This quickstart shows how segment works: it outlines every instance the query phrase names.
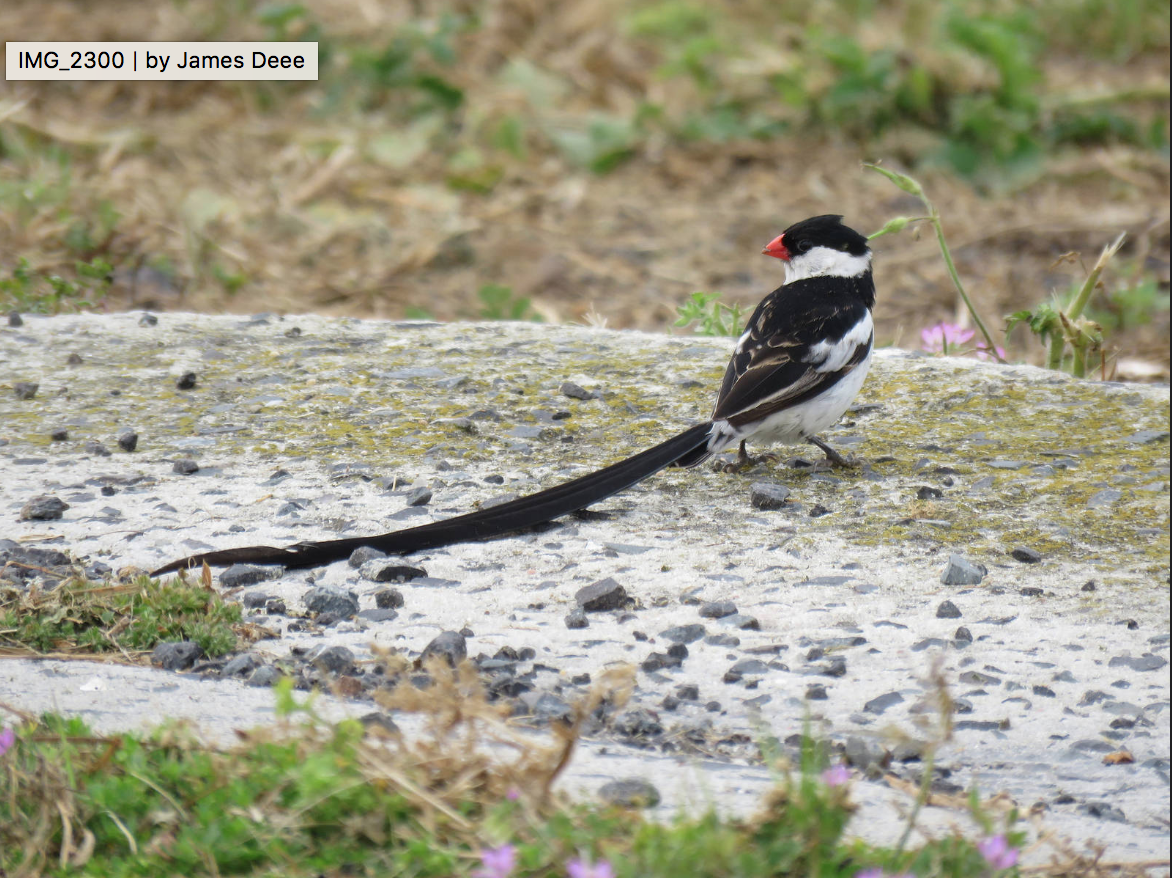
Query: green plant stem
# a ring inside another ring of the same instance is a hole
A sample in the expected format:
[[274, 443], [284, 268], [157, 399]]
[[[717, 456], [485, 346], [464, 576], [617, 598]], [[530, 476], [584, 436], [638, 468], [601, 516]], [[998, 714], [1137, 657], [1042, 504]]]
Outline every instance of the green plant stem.
[[924, 767], [919, 791], [911, 811], [908, 816], [905, 827], [895, 849], [895, 860], [901, 855], [910, 837], [911, 832], [915, 827], [918, 815], [929, 798], [932, 778], [934, 770], [935, 746], [928, 748], [923, 765]]
[[961, 282], [949, 249], [945, 239], [939, 215], [934, 207], [926, 197], [921, 197], [929, 211], [939, 245], [949, 274], [957, 290], [973, 319], [986, 341], [988, 353], [1002, 363], [1006, 362], [997, 352], [996, 346], [989, 331], [968, 295]]
[[1065, 342], [1063, 334], [1059, 331], [1055, 331], [1050, 336], [1050, 346], [1047, 367], [1054, 370], [1060, 370], [1063, 357]]
[[1080, 289], [1067, 309], [1067, 316], [1071, 321], [1078, 320], [1086, 306], [1102, 272], [1112, 257], [1117, 253], [1127, 233], [1122, 233], [1110, 244], [1106, 246]]

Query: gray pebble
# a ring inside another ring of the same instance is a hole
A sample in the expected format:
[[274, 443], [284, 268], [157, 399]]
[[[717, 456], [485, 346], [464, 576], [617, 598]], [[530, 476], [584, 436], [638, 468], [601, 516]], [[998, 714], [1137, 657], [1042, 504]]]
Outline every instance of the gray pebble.
[[384, 622], [396, 620], [398, 614], [394, 608], [374, 608], [359, 611], [358, 618], [373, 622]]
[[178, 390], [189, 390], [195, 388], [197, 381], [197, 376], [195, 372], [184, 372], [176, 381], [175, 385]]
[[152, 327], [158, 325], [158, 317], [150, 313], [143, 313], [138, 322], [139, 326]]
[[1039, 563], [1042, 559], [1041, 553], [1033, 549], [1026, 547], [1017, 547], [1011, 550], [1010, 555], [1016, 560], [1023, 563], [1034, 564]]
[[271, 687], [281, 678], [282, 674], [278, 669], [270, 665], [263, 665], [255, 670], [247, 680], [247, 685], [254, 687]]
[[1082, 805], [1079, 810], [1093, 817], [1116, 822], [1126, 822], [1127, 819], [1124, 812], [1119, 808], [1106, 802], [1090, 802]]
[[101, 457], [110, 457], [111, 453], [103, 444], [94, 440], [88, 440], [85, 444], [83, 449], [85, 453], [95, 455]]
[[42, 495], [29, 500], [20, 510], [20, 520], [57, 520], [63, 518], [63, 512], [71, 507], [54, 495]]
[[568, 723], [572, 720], [573, 710], [570, 705], [560, 698], [549, 693], [540, 693], [529, 706], [529, 710], [535, 718], [545, 722], [556, 722]]
[[750, 503], [755, 508], [765, 510], [774, 510], [784, 508], [790, 492], [788, 488], [780, 484], [764, 482], [755, 482], [750, 485]]
[[576, 601], [583, 610], [589, 612], [594, 612], [618, 609], [627, 604], [628, 598], [625, 589], [612, 578], [607, 578], [577, 590], [575, 597]]
[[59, 442], [62, 441], [68, 441], [69, 437], [68, 430], [64, 428], [58, 428], [51, 431], [50, 436], [51, 441]]
[[1088, 508], [1099, 508], [1110, 505], [1121, 499], [1122, 495], [1121, 490], [1111, 488], [1101, 490], [1092, 495], [1088, 500], [1086, 504]]
[[722, 617], [717, 621], [722, 625], [739, 630], [760, 630], [760, 624], [757, 618], [753, 616], [739, 613], [734, 614]]
[[890, 692], [867, 701], [864, 706], [864, 710], [869, 713], [878, 714], [884, 713], [886, 709], [892, 706], [903, 702], [903, 696], [898, 692]]
[[311, 661], [315, 666], [331, 673], [342, 675], [352, 673], [355, 668], [355, 657], [353, 652], [345, 646], [335, 645], [326, 647], [311, 655]]
[[562, 383], [559, 389], [560, 393], [568, 397], [580, 400], [587, 400], [601, 398], [601, 394], [597, 391], [589, 391], [574, 382], [567, 381]]
[[973, 640], [973, 636], [971, 632], [967, 627], [961, 626], [956, 631], [954, 634], [954, 640], [960, 642], [967, 642], [971, 643]]
[[936, 617], [944, 619], [954, 619], [961, 618], [962, 614], [958, 607], [953, 602], [946, 600], [939, 605], [936, 612]]
[[685, 644], [694, 642], [702, 638], [705, 634], [705, 627], [700, 623], [672, 627], [660, 633], [660, 637], [673, 643], [680, 643]]
[[634, 708], [619, 715], [614, 722], [614, 729], [621, 734], [632, 738], [643, 739], [655, 737], [663, 733], [663, 727], [652, 712], [644, 708]]
[[431, 501], [433, 494], [429, 487], [421, 486], [409, 490], [405, 497], [407, 505], [413, 507], [425, 505]]
[[859, 736], [850, 736], [845, 743], [843, 750], [843, 755], [846, 762], [850, 766], [864, 770], [872, 765], [883, 766], [887, 759], [887, 753], [881, 744]]
[[8, 326], [13, 327], [18, 327], [24, 325], [24, 321], [18, 311], [13, 311], [9, 312], [7, 319]]
[[744, 659], [734, 664], [724, 675], [722, 679], [724, 683], [735, 683], [741, 681], [745, 676], [754, 675], [759, 676], [768, 673], [770, 667], [764, 662], [757, 659]]
[[718, 601], [705, 603], [700, 607], [699, 615], [703, 618], [719, 619], [737, 614], [737, 606], [731, 601]]
[[675, 694], [681, 701], [698, 701], [699, 695], [698, 686], [694, 684], [682, 684], [676, 687]]
[[641, 664], [641, 668], [646, 672], [650, 673], [661, 670], [679, 667], [682, 665], [682, 658], [659, 652], [652, 652]]
[[387, 557], [385, 553], [369, 546], [359, 546], [350, 555], [348, 559], [349, 566], [356, 569], [361, 567], [366, 563], [373, 560], [385, 559]]
[[202, 648], [196, 643], [192, 641], [172, 641], [158, 644], [153, 651], [151, 657], [152, 664], [167, 670], [185, 670], [190, 668], [204, 653]]
[[256, 657], [250, 653], [246, 653], [236, 656], [229, 660], [224, 666], [221, 671], [221, 675], [225, 677], [242, 677], [250, 675], [258, 666], [260, 663]]
[[137, 433], [131, 430], [124, 430], [119, 433], [116, 440], [120, 449], [126, 452], [132, 452], [136, 450], [139, 437]]
[[735, 647], [740, 645], [740, 639], [734, 635], [730, 634], [714, 634], [705, 637], [704, 642], [709, 645], [727, 647]]
[[379, 559], [374, 559], [363, 564], [360, 569], [360, 575], [365, 579], [376, 582], [406, 582], [428, 576], [424, 569], [403, 564], [397, 560]]
[[589, 623], [587, 616], [584, 610], [580, 607], [572, 610], [565, 617], [564, 621], [566, 628], [571, 630], [582, 629], [588, 627]]
[[357, 614], [359, 609], [358, 601], [354, 594], [346, 590], [333, 586], [316, 586], [309, 589], [303, 598], [305, 606], [310, 612], [319, 613], [329, 613], [339, 618], [347, 619]]
[[192, 457], [176, 459], [173, 464], [172, 471], [179, 474], [188, 475], [193, 474], [199, 471], [199, 467], [196, 461]]
[[219, 579], [220, 585], [225, 588], [234, 588], [251, 585], [273, 579], [274, 569], [259, 566], [242, 564], [234, 564], [220, 574]]
[[636, 809], [653, 808], [659, 804], [661, 797], [659, 792], [655, 786], [642, 778], [633, 777], [613, 780], [603, 785], [598, 792], [599, 797], [608, 804], [623, 808]]
[[809, 700], [828, 700], [828, 694], [825, 686], [819, 684], [815, 684], [808, 687], [804, 696]]
[[987, 568], [983, 565], [971, 562], [957, 554], [951, 554], [941, 577], [941, 583], [947, 585], [962, 585], [979, 584], [987, 573]]
[[445, 631], [435, 637], [424, 649], [419, 659], [421, 667], [429, 659], [433, 657], [443, 658], [453, 668], [467, 657], [467, 650], [466, 639], [461, 633], [453, 631]]
[[376, 606], [381, 609], [397, 609], [405, 606], [405, 598], [399, 590], [392, 588], [385, 588], [378, 591], [374, 595]]
[[1151, 653], [1146, 653], [1139, 657], [1126, 656], [1122, 655], [1113, 657], [1109, 661], [1108, 666], [1112, 668], [1117, 667], [1126, 667], [1138, 672], [1159, 670], [1168, 665], [1168, 661], [1162, 657]]
[[39, 388], [39, 384], [34, 382], [15, 382], [13, 388], [16, 398], [20, 400], [30, 400], [34, 398]]

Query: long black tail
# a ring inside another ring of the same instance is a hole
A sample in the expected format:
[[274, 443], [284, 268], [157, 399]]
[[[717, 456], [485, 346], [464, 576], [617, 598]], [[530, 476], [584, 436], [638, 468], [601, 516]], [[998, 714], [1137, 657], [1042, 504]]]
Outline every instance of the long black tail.
[[152, 572], [153, 576], [204, 564], [222, 566], [236, 563], [279, 564], [289, 568], [303, 568], [321, 565], [348, 557], [355, 548], [367, 546], [389, 554], [403, 554], [463, 542], [482, 541], [547, 522], [590, 505], [622, 491], [684, 458], [690, 466], [697, 462], [697, 451], [706, 446], [711, 424], [704, 422], [654, 447], [607, 467], [552, 488], [479, 511], [420, 526], [378, 535], [314, 542], [303, 542], [284, 547], [252, 546], [194, 555], [171, 562]]

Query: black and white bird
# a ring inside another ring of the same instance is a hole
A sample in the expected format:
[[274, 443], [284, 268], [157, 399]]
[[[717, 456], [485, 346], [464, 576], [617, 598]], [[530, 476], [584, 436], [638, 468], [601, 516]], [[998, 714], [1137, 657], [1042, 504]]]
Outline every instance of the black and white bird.
[[386, 534], [295, 544], [284, 547], [253, 546], [199, 554], [171, 562], [152, 572], [152, 576], [192, 566], [241, 563], [278, 564], [291, 568], [311, 567], [346, 558], [355, 549], [366, 545], [389, 554], [405, 554], [455, 543], [489, 539], [546, 522], [587, 507], [637, 483], [670, 465], [693, 466], [736, 445], [745, 460], [747, 443], [770, 445], [809, 442], [821, 448], [832, 462], [847, 466], [851, 463], [816, 435], [839, 421], [860, 390], [871, 364], [875, 293], [867, 238], [842, 224], [840, 215], [821, 215], [795, 223], [770, 242], [762, 252], [786, 263], [786, 281], [757, 305], [733, 351], [710, 419], [634, 456], [561, 485], [476, 512]]

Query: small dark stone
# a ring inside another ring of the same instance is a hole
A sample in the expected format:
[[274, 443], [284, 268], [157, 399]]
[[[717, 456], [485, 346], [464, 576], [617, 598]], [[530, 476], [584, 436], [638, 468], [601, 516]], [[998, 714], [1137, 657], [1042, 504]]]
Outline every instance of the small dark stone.
[[973, 637], [970, 631], [967, 627], [961, 626], [956, 631], [954, 635], [954, 640], [961, 642], [973, 642]]
[[384, 733], [388, 733], [392, 735], [396, 735], [400, 733], [399, 727], [387, 713], [379, 711], [374, 711], [361, 716], [359, 720], [367, 730], [379, 730]]
[[568, 724], [572, 720], [573, 710], [570, 705], [561, 699], [549, 693], [542, 693], [534, 701], [530, 708], [531, 714], [537, 719], [547, 722], [560, 722]]
[[225, 664], [221, 670], [222, 677], [242, 677], [250, 675], [260, 664], [259, 660], [253, 655], [248, 653], [235, 656]]
[[426, 570], [401, 563], [395, 560], [385, 559], [375, 559], [365, 562], [360, 569], [360, 575], [365, 579], [376, 582], [406, 582], [427, 576]]
[[774, 510], [784, 508], [790, 493], [789, 489], [779, 484], [764, 482], [755, 482], [750, 485], [750, 503], [755, 508], [765, 510]]
[[928, 486], [920, 486], [917, 490], [917, 499], [922, 500], [934, 500], [943, 498], [943, 492], [939, 489]]
[[467, 654], [466, 638], [458, 632], [446, 630], [433, 639], [424, 649], [420, 657], [420, 666], [424, 664], [427, 659], [434, 657], [440, 657], [446, 660], [450, 666], [454, 667], [466, 658]]
[[941, 579], [942, 584], [949, 585], [962, 585], [979, 584], [987, 573], [987, 568], [983, 565], [971, 562], [956, 554], [951, 554], [945, 569], [942, 574]]
[[242, 564], [234, 564], [219, 575], [220, 585], [225, 588], [234, 588], [251, 585], [272, 579], [272, 570], [264, 567]]
[[25, 324], [19, 312], [14, 310], [8, 313], [7, 320], [8, 326], [13, 327], [19, 327]]
[[975, 671], [965, 671], [960, 674], [958, 678], [959, 682], [971, 685], [983, 686], [988, 685], [1000, 685], [1001, 679], [990, 675]]
[[376, 605], [379, 609], [397, 609], [403, 607], [405, 603], [404, 597], [399, 590], [391, 588], [384, 588], [376, 592], [374, 596]]
[[945, 600], [939, 605], [936, 614], [936, 618], [949, 619], [954, 619], [961, 618], [962, 614], [958, 607], [953, 602]]
[[35, 397], [39, 388], [39, 383], [31, 382], [15, 382], [13, 388], [15, 395], [18, 400], [30, 400]]
[[585, 612], [594, 612], [619, 609], [627, 603], [628, 597], [625, 589], [612, 578], [606, 578], [578, 590], [575, 596], [576, 601]]
[[20, 510], [20, 520], [57, 520], [63, 518], [63, 512], [71, 507], [54, 495], [40, 495], [27, 502]]
[[897, 692], [890, 692], [867, 701], [864, 706], [864, 710], [869, 713], [880, 714], [884, 713], [887, 708], [903, 702], [903, 698], [901, 694]]
[[1022, 596], [1029, 597], [1041, 597], [1044, 593], [1043, 589], [1039, 587], [1024, 587], [1019, 590], [1019, 592]]
[[320, 614], [325, 613], [330, 613], [339, 618], [350, 618], [358, 613], [359, 607], [356, 596], [349, 591], [333, 586], [316, 586], [309, 589], [303, 598], [306, 608], [311, 612]]
[[588, 618], [584, 610], [580, 607], [572, 610], [565, 617], [564, 621], [567, 628], [573, 630], [586, 628], [589, 624]]
[[199, 471], [199, 466], [195, 460], [191, 457], [178, 459], [173, 462], [172, 471], [179, 474], [188, 475], [193, 474]]
[[1128, 630], [1139, 630], [1139, 624], [1137, 620], [1131, 619], [1127, 619], [1122, 622]]
[[317, 614], [315, 620], [316, 624], [322, 627], [331, 627], [337, 624], [343, 618], [332, 612], [327, 611]]
[[1168, 665], [1168, 661], [1161, 656], [1150, 653], [1146, 653], [1140, 657], [1122, 656], [1113, 657], [1109, 660], [1108, 667], [1126, 667], [1138, 672], [1143, 672], [1159, 670]]
[[1110, 723], [1110, 729], [1125, 730], [1134, 728], [1136, 721], [1134, 718], [1126, 717], [1118, 717]]
[[580, 400], [588, 400], [597, 398], [601, 398], [601, 394], [596, 391], [589, 391], [573, 382], [567, 381], [562, 383], [559, 389], [560, 393], [568, 397]]
[[697, 701], [699, 696], [698, 686], [694, 684], [681, 684], [676, 689], [676, 696], [682, 701]]
[[247, 685], [254, 687], [271, 687], [281, 678], [282, 674], [277, 668], [269, 665], [262, 665], [252, 672], [247, 681]]
[[398, 614], [394, 608], [374, 608], [359, 611], [358, 618], [373, 622], [384, 622], [396, 620]]
[[659, 804], [661, 798], [658, 790], [653, 784], [641, 778], [625, 778], [613, 780], [603, 785], [599, 790], [598, 795], [606, 803], [620, 808], [637, 809], [653, 808]]
[[1041, 562], [1042, 558], [1041, 553], [1033, 549], [1026, 547], [1017, 547], [1011, 550], [1010, 555], [1016, 560], [1023, 563], [1034, 564]]
[[84, 448], [85, 453], [95, 455], [101, 457], [107, 457], [111, 456], [111, 452], [101, 443], [94, 440], [90, 440], [85, 443]]
[[847, 669], [846, 659], [839, 656], [834, 656], [818, 670], [822, 675], [834, 677], [840, 677], [845, 676]]
[[128, 452], [132, 452], [136, 450], [139, 438], [137, 433], [131, 430], [124, 430], [119, 433], [116, 441], [121, 450]]
[[707, 618], [718, 619], [737, 614], [737, 606], [731, 601], [717, 601], [704, 603], [700, 608], [699, 615], [703, 618]]
[[1089, 690], [1083, 694], [1077, 705], [1081, 707], [1090, 706], [1107, 701], [1111, 700], [1112, 696], [1100, 690]]
[[843, 756], [846, 763], [853, 767], [864, 770], [872, 765], [883, 766], [888, 757], [886, 750], [877, 742], [857, 736], [849, 736], [843, 748]]
[[176, 381], [175, 385], [178, 390], [189, 390], [194, 388], [197, 383], [197, 376], [195, 372], [184, 372]]
[[140, 326], [151, 327], [158, 325], [158, 317], [150, 313], [143, 313], [138, 322]]
[[685, 644], [694, 642], [702, 638], [705, 633], [705, 627], [697, 623], [686, 625], [673, 627], [661, 632], [660, 637], [673, 643]]
[[983, 732], [998, 731], [1003, 729], [1004, 723], [1000, 721], [961, 720], [954, 724], [954, 728], [959, 731], [976, 731]]
[[273, 598], [265, 602], [265, 610], [268, 615], [287, 615], [287, 607], [285, 601], [279, 598]]
[[1032, 691], [1036, 696], [1052, 698], [1056, 697], [1056, 693], [1051, 689], [1043, 685], [1032, 685]]
[[431, 501], [433, 494], [429, 487], [421, 486], [409, 490], [405, 497], [407, 505], [411, 507], [426, 505]]
[[682, 643], [673, 643], [667, 650], [668, 655], [682, 660], [688, 657], [689, 652], [686, 646]]
[[664, 697], [661, 702], [661, 705], [663, 709], [670, 712], [674, 711], [679, 707], [680, 701], [677, 697], [669, 694]]
[[1093, 817], [1114, 822], [1126, 822], [1127, 819], [1124, 812], [1119, 808], [1107, 802], [1090, 802], [1082, 805], [1079, 810]]
[[[360, 568], [369, 561], [384, 559], [387, 557], [385, 553], [369, 546], [359, 546], [350, 555], [348, 559], [348, 565], [353, 568]], [[270, 483], [274, 477], [270, 478]]]
[[1083, 592], [1092, 592], [1096, 591], [1096, 583], [1092, 580], [1083, 584], [1080, 590]]
[[196, 643], [192, 641], [172, 641], [158, 644], [153, 651], [151, 657], [152, 664], [167, 670], [184, 670], [190, 668], [197, 660], [203, 656], [203, 649]]
[[355, 668], [355, 658], [353, 652], [345, 646], [337, 645], [324, 648], [312, 656], [312, 663], [323, 670], [336, 674], [352, 674]]
[[828, 694], [824, 685], [816, 684], [808, 687], [804, 696], [809, 700], [828, 700]]
[[713, 634], [705, 637], [704, 642], [709, 645], [727, 647], [735, 647], [740, 645], [740, 639], [734, 635], [730, 634]]
[[757, 659], [743, 659], [732, 666], [722, 677], [724, 683], [735, 683], [741, 681], [745, 676], [754, 675], [759, 676], [768, 673], [770, 667], [764, 662]]
[[650, 673], [661, 670], [678, 667], [682, 666], [682, 659], [659, 652], [652, 652], [641, 664], [641, 668], [646, 672]]
[[69, 437], [68, 430], [64, 428], [59, 428], [53, 430], [50, 434], [51, 441], [68, 441]]
[[271, 595], [260, 591], [254, 591], [245, 594], [242, 599], [243, 606], [247, 609], [258, 609], [263, 608], [272, 597]]
[[663, 726], [651, 711], [644, 708], [636, 708], [625, 712], [615, 719], [613, 728], [618, 732], [631, 738], [642, 739], [654, 737], [663, 733]]
[[732, 615], [723, 617], [718, 620], [720, 624], [739, 630], [760, 630], [760, 625], [759, 621], [756, 617], [740, 613], [736, 613]]

